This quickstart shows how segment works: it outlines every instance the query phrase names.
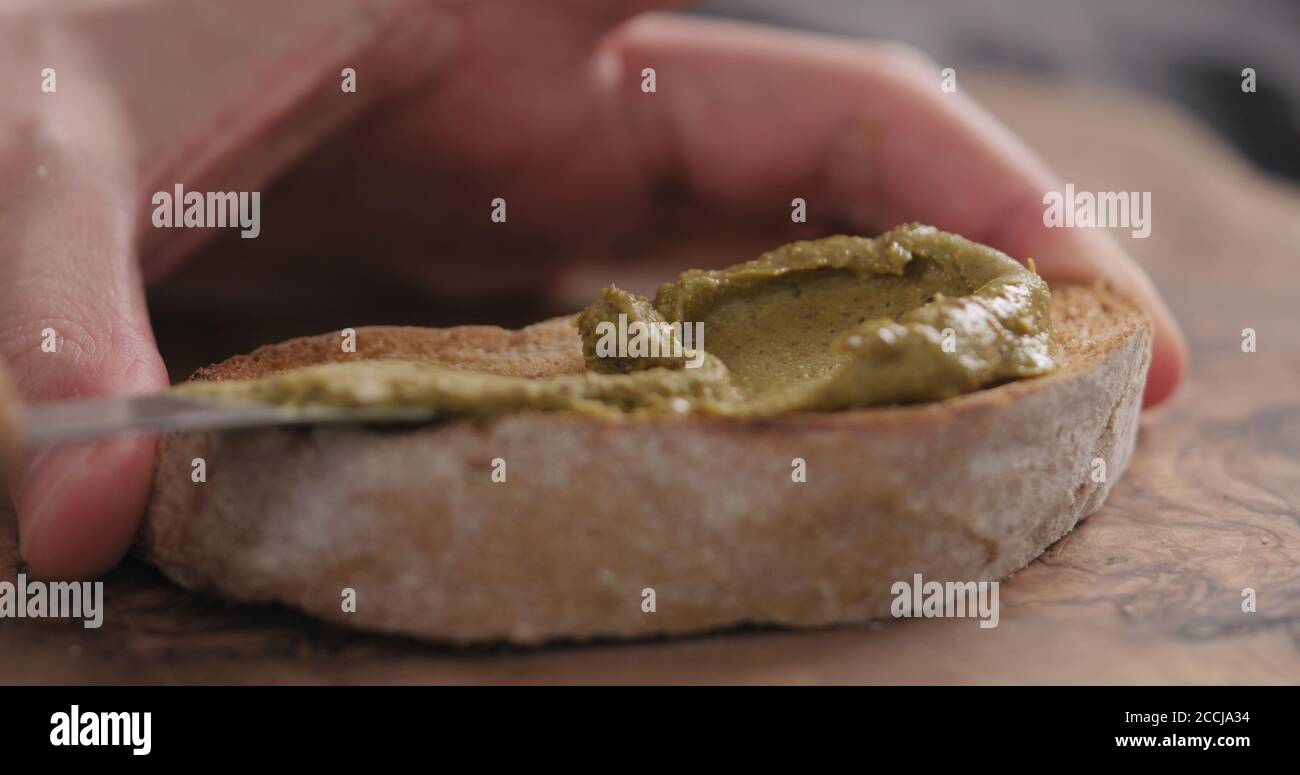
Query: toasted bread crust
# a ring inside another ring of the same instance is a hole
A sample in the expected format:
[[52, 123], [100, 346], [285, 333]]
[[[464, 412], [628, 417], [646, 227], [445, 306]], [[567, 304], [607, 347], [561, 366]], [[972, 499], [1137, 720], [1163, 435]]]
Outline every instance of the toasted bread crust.
[[[695, 632], [737, 624], [820, 625], [888, 616], [893, 582], [921, 573], [930, 580], [999, 579], [1021, 568], [1100, 505], [1132, 454], [1150, 350], [1150, 324], [1130, 301], [1104, 288], [1066, 287], [1055, 290], [1054, 315], [1063, 366], [1058, 373], [928, 404], [750, 420], [695, 418], [618, 423], [562, 414], [520, 414], [477, 423], [461, 421], [403, 431], [347, 427], [166, 434], [160, 441], [152, 498], [138, 544], [139, 552], [179, 583], [239, 600], [281, 602], [343, 624], [452, 642], [576, 640]], [[239, 379], [304, 365], [351, 358], [403, 358], [530, 377], [579, 371], [584, 363], [570, 317], [511, 331], [490, 327], [357, 329], [356, 353], [342, 353], [339, 333], [291, 340], [202, 369], [196, 379]], [[191, 482], [191, 460], [206, 460], [207, 483]], [[792, 482], [792, 459], [805, 460], [807, 483]], [[493, 460], [506, 461], [506, 482], [492, 482]], [[343, 589], [356, 591], [356, 612], [342, 610]], [[1093, 481], [1096, 458], [1106, 461], [1106, 481]], [[655, 611], [643, 611], [646, 589], [654, 589]]]

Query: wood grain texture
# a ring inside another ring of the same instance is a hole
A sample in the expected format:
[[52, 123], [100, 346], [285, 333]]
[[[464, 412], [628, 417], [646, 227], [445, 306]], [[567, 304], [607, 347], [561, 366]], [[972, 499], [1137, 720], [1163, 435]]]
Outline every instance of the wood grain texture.
[[[1152, 190], [1154, 227], [1149, 240], [1121, 239], [1149, 270], [1185, 326], [1194, 349], [1190, 380], [1170, 405], [1145, 416], [1134, 459], [1103, 508], [1002, 587], [1000, 627], [982, 631], [973, 620], [911, 620], [806, 632], [748, 631], [631, 645], [459, 651], [341, 629], [278, 608], [237, 606], [184, 592], [138, 562], [129, 562], [106, 578], [106, 610], [103, 629], [84, 630], [77, 621], [0, 621], [1, 682], [796, 682], [1002, 683], [1007, 682], [1298, 682], [1300, 677], [1300, 340], [1297, 330], [1300, 270], [1300, 192], [1260, 176], [1204, 130], [1171, 109], [1119, 95], [1074, 90], [1048, 83], [964, 77], [991, 110], [1017, 129], [1080, 190]], [[13, 528], [0, 529], [0, 579], [12, 579], [18, 569]], [[1245, 586], [1257, 590], [1257, 612], [1242, 613], [1240, 599]], [[1241, 329], [1257, 329], [1258, 352], [1241, 352]]]

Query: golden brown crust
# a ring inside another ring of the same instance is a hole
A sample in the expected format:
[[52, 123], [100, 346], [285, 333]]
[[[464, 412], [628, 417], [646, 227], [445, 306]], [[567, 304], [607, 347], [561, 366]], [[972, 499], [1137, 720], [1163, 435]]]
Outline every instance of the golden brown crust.
[[[1054, 315], [1063, 368], [1057, 373], [929, 404], [749, 420], [705, 418], [619, 423], [558, 414], [514, 415], [483, 423], [456, 422], [399, 432], [357, 428], [170, 434], [161, 439], [153, 496], [139, 544], [142, 553], [178, 582], [242, 600], [284, 602], [335, 622], [447, 641], [506, 640], [520, 642], [689, 632], [749, 622], [802, 626], [887, 617], [892, 582], [922, 571], [929, 578], [963, 580], [1002, 578], [1022, 567], [1099, 505], [1126, 465], [1133, 446], [1150, 350], [1149, 324], [1133, 304], [1105, 288], [1066, 287], [1055, 290]], [[348, 357], [396, 357], [531, 376], [580, 370], [583, 362], [571, 320], [563, 317], [514, 332], [489, 327], [357, 329], [357, 354], [342, 354], [337, 333], [293, 340], [199, 370], [198, 379], [231, 379]], [[189, 480], [194, 457], [206, 458], [208, 482]], [[791, 482], [791, 460], [806, 461], [807, 483]], [[356, 590], [357, 611], [341, 611], [341, 589]], [[492, 460], [507, 461], [507, 482], [492, 482]], [[656, 589], [656, 612], [641, 610], [645, 588]], [[1106, 482], [1093, 478], [1097, 458], [1106, 462]]]

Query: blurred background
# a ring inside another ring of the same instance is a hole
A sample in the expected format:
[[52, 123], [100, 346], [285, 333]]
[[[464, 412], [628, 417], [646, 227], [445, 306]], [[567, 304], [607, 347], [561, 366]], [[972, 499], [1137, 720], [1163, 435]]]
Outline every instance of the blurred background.
[[[715, 0], [698, 7], [695, 12], [845, 36], [886, 38], [907, 42], [924, 50], [943, 67], [1000, 71], [1113, 86], [1174, 101], [1219, 132], [1262, 169], [1300, 182], [1300, 3], [1295, 0], [1181, 0], [1173, 3], [1150, 0], [981, 0], [970, 2], [937, 0]], [[1256, 69], [1257, 93], [1246, 95], [1240, 88], [1243, 67]]]

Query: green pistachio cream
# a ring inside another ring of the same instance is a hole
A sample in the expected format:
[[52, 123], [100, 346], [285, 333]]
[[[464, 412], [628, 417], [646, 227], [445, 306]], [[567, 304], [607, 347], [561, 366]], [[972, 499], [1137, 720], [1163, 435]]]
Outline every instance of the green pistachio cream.
[[1037, 274], [996, 250], [926, 226], [911, 223], [873, 239], [844, 235], [787, 244], [748, 262], [718, 270], [691, 270], [660, 286], [653, 300], [610, 286], [576, 320], [587, 368], [582, 373], [535, 379], [497, 375], [410, 361], [366, 360], [310, 366], [247, 381], [189, 382], [174, 389], [185, 394], [278, 404], [429, 408], [454, 416], [484, 416], [529, 411], [561, 411], [616, 419], [692, 414], [750, 417], [940, 400], [1010, 380], [1046, 374], [1054, 370], [1049, 287]]

